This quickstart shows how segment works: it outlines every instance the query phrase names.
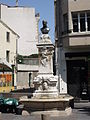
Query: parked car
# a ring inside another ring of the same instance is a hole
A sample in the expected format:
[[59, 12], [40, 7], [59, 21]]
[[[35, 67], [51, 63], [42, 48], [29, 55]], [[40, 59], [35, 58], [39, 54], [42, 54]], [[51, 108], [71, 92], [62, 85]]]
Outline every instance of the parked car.
[[17, 99], [13, 98], [7, 98], [5, 99], [4, 97], [0, 97], [0, 111], [3, 112], [10, 112], [18, 114], [21, 114], [23, 108], [23, 104], [22, 106]]

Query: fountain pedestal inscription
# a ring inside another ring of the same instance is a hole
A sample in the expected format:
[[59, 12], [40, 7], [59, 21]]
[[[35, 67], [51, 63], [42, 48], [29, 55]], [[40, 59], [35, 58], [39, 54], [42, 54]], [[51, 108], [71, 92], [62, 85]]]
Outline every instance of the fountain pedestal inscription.
[[[39, 43], [37, 44], [39, 56], [39, 71], [38, 75], [34, 80], [34, 85], [36, 90], [35, 91], [33, 94], [32, 98], [20, 99], [20, 102], [24, 104], [25, 108], [26, 109], [31, 112], [31, 113], [36, 112], [42, 111], [42, 114], [47, 113], [47, 112], [51, 114], [53, 113], [54, 114], [59, 115], [59, 112], [63, 110], [65, 112], [67, 108], [70, 108], [70, 103], [72, 100], [74, 98], [68, 95], [60, 95], [58, 91], [58, 76], [54, 76], [53, 73], [53, 55], [54, 45], [52, 43], [50, 38], [48, 34], [49, 30], [49, 28], [47, 26], [47, 22], [45, 21], [43, 21], [43, 27], [41, 29], [42, 35], [41, 35]], [[71, 111], [71, 109], [68, 110]]]

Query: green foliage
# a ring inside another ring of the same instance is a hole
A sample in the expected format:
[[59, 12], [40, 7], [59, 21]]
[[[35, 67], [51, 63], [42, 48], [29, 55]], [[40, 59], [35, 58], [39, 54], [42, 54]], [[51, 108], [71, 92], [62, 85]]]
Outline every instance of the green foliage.
[[18, 64], [22, 64], [23, 62], [23, 56], [21, 55], [17, 55], [17, 56], [16, 60]]

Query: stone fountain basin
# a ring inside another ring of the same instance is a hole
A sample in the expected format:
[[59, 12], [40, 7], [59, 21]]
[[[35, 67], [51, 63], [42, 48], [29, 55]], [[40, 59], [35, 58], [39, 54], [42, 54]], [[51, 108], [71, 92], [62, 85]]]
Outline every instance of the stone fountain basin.
[[73, 103], [73, 97], [72, 96], [66, 97], [61, 97], [61, 96], [57, 98], [48, 98], [44, 97], [40, 98], [34, 98], [28, 99], [30, 98], [24, 99], [20, 99], [20, 101], [23, 105], [24, 103], [24, 108], [30, 112], [37, 111], [44, 111], [57, 110], [62, 111], [60, 110], [65, 110], [67, 108], [71, 107], [70, 104]]

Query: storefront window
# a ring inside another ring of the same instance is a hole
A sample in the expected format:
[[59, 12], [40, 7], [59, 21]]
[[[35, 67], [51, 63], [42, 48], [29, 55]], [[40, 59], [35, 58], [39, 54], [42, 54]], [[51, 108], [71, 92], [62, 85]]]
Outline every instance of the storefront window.
[[0, 87], [5, 87], [12, 86], [12, 75], [10, 74], [0, 74]]

